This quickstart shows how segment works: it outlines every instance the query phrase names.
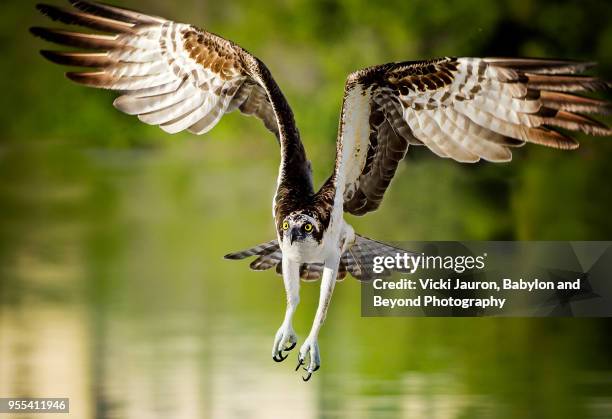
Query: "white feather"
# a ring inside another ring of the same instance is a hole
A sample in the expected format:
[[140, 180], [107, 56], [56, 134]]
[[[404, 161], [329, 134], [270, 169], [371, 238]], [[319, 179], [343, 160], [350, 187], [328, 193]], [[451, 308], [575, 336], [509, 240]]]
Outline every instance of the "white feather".
[[[365, 91], [358, 83], [348, 90], [343, 111], [343, 126], [341, 132], [339, 157], [340, 161], [336, 169], [337, 184], [336, 199], [343, 199], [345, 184], [354, 182], [361, 173], [365, 164], [369, 142], [370, 90]], [[340, 201], [335, 205], [343, 205]]]
[[158, 125], [167, 123], [189, 113], [203, 105], [209, 97], [201, 92], [198, 92], [197, 94], [183, 101], [169, 107], [156, 111], [138, 116], [141, 121], [153, 125]]

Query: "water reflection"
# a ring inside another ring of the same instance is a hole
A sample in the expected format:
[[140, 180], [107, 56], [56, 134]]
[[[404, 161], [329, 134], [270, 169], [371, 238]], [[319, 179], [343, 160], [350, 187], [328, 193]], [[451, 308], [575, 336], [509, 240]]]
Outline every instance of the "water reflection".
[[78, 417], [92, 417], [92, 400], [90, 392], [91, 376], [87, 373], [90, 363], [89, 342], [87, 324], [83, 322], [83, 312], [68, 310], [42, 304], [36, 303], [23, 307], [3, 307], [0, 328], [0, 356], [2, 368], [0, 370], [0, 393], [3, 397], [19, 395], [25, 397], [69, 397], [71, 401], [71, 413]]
[[[240, 176], [219, 169], [216, 157], [224, 151], [203, 153], [198, 142], [164, 150], [130, 154], [64, 148], [6, 150], [2, 157], [0, 189], [5, 217], [0, 218], [0, 396], [70, 397], [73, 418], [293, 418], [423, 418], [446, 419], [515, 418], [604, 418], [612, 416], [612, 383], [609, 334], [604, 320], [585, 319], [363, 319], [359, 317], [359, 286], [350, 280], [338, 285], [330, 315], [321, 337], [323, 365], [319, 374], [306, 385], [293, 370], [296, 354], [280, 365], [270, 361], [270, 344], [283, 312], [283, 286], [274, 274], [248, 272], [245, 265], [222, 261], [221, 254], [270, 238], [269, 209], [269, 191], [257, 179], [275, 179], [274, 164], [242, 167]], [[317, 296], [316, 284], [304, 285], [295, 327], [303, 337], [311, 321]], [[390, 205], [384, 210], [398, 218], [404, 208]], [[241, 204], [247, 195], [252, 197], [247, 213]], [[233, 188], [210, 188], [232, 181]], [[256, 147], [244, 153], [258, 154]], [[48, 161], [43, 169], [37, 161]]]
[[[555, 384], [567, 388], [569, 400], [530, 397], [530, 392], [541, 393], [528, 385], [506, 399], [495, 386], [503, 387], [507, 384], [492, 382], [479, 388], [472, 388], [467, 379], [456, 372], [394, 371], [395, 378], [376, 378], [375, 374], [362, 374], [358, 371], [337, 371], [321, 374], [313, 384], [303, 385], [292, 370], [292, 364], [275, 365], [261, 353], [269, 346], [269, 336], [244, 329], [239, 325], [220, 319], [204, 319], [186, 314], [173, 317], [131, 319], [100, 312], [97, 326], [85, 307], [78, 305], [57, 306], [34, 301], [24, 305], [4, 307], [2, 313], [0, 352], [3, 367], [0, 371], [0, 392], [4, 395], [45, 396], [66, 396], [71, 398], [71, 413], [78, 418], [265, 418], [287, 416], [294, 418], [335, 417], [364, 418], [434, 418], [438, 419], [518, 417], [533, 409], [543, 415], [519, 417], [609, 417], [611, 404], [609, 373], [595, 372], [588, 378], [566, 377], [568, 382]], [[570, 409], [570, 413], [553, 416], [557, 404]], [[533, 364], [534, 384], [539, 381], [540, 367]], [[212, 327], [198, 328], [206, 320], [218, 322]], [[390, 349], [389, 356], [402, 357], [402, 351]], [[488, 368], [507, 369], [507, 365], [495, 365]], [[596, 393], [578, 393], [588, 388]], [[541, 403], [540, 407], [528, 405], [533, 402]], [[328, 337], [325, 341], [328, 345], [334, 341]]]

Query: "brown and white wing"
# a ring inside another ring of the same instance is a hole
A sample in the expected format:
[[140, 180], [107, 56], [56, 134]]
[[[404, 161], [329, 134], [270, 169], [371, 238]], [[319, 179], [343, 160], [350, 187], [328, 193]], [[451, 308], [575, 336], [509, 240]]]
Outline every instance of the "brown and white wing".
[[534, 59], [476, 58], [444, 58], [427, 61], [386, 64], [369, 68], [350, 74], [346, 84], [337, 150], [335, 174], [337, 189], [343, 191], [345, 212], [362, 215], [378, 208], [400, 162], [404, 157], [410, 145], [424, 145], [439, 156], [462, 162], [476, 162], [482, 159], [493, 162], [508, 162], [512, 156], [511, 149], [529, 142], [559, 149], [575, 149], [579, 144], [566, 131], [578, 131], [593, 135], [612, 136], [612, 129], [582, 114], [609, 114], [612, 108], [609, 102], [577, 95], [574, 93], [610, 89], [610, 84], [594, 77], [577, 75], [593, 64], [569, 61]]
[[88, 86], [119, 91], [122, 95], [113, 102], [116, 108], [130, 115], [137, 115], [140, 120], [148, 124], [160, 126], [166, 132], [175, 133], [185, 130], [201, 135], [213, 128], [225, 113], [238, 109], [246, 114], [256, 116], [262, 120], [267, 128], [279, 137], [276, 117], [260, 74], [261, 64], [257, 59], [235, 44], [211, 33], [186, 24], [177, 23], [158, 17], [146, 15], [129, 10], [92, 2], [71, 0], [72, 8], [63, 8], [47, 5], [37, 5], [38, 10], [52, 19], [67, 24], [76, 25], [104, 33], [85, 33], [35, 27], [30, 30], [33, 34], [51, 42], [80, 49], [77, 51], [41, 51], [44, 57], [58, 64], [96, 69], [92, 71], [70, 72], [66, 75], [73, 81]]
[[[341, 257], [338, 270], [337, 280], [341, 282], [349, 273], [355, 278], [361, 281], [367, 281], [372, 279], [391, 275], [392, 271], [388, 270], [378, 274], [373, 272], [373, 262], [375, 257], [394, 257], [399, 253], [412, 253], [402, 249], [358, 235], [356, 235], [354, 243], [345, 251]], [[277, 240], [272, 241], [255, 246], [251, 248], [225, 255], [225, 259], [240, 260], [250, 257], [257, 256], [248, 266], [253, 270], [262, 271], [274, 268], [278, 274], [282, 276], [282, 253]], [[321, 278], [323, 271], [323, 263], [305, 263], [300, 266], [300, 278], [305, 281], [314, 281]], [[400, 272], [408, 272], [401, 269], [394, 269]]]

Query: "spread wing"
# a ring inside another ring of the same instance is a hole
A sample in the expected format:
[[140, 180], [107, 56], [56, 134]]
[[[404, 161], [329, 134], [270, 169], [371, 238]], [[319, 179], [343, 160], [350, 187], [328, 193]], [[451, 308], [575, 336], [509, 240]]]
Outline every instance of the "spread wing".
[[[374, 278], [387, 277], [393, 273], [390, 269], [378, 274], [373, 273], [373, 259], [377, 256], [385, 257], [389, 256], [394, 257], [399, 253], [405, 253], [405, 250], [358, 235], [356, 235], [354, 243], [343, 254], [340, 260], [338, 271], [337, 280], [343, 280], [348, 273], [360, 281], [367, 281]], [[250, 268], [257, 271], [263, 271], [274, 267], [278, 275], [282, 274], [282, 252], [276, 239], [245, 250], [225, 255], [225, 259], [240, 260], [254, 256], [258, 256], [250, 263]], [[321, 278], [323, 271], [323, 264], [311, 263], [305, 263], [300, 266], [300, 278], [305, 281], [314, 281]], [[406, 272], [401, 269], [397, 271]]]
[[506, 162], [512, 158], [511, 148], [530, 143], [561, 149], [575, 149], [579, 143], [569, 135], [555, 128], [604, 136], [612, 135], [610, 128], [582, 114], [609, 114], [612, 108], [609, 102], [580, 96], [573, 93], [609, 89], [611, 84], [593, 77], [577, 75], [593, 64], [568, 61], [529, 59], [477, 58], [443, 58], [430, 61], [395, 63], [372, 67], [350, 74], [346, 84], [335, 167], [336, 188], [344, 193], [344, 211], [360, 216], [378, 208], [400, 162], [404, 157], [410, 145], [423, 145], [439, 156], [462, 162], [476, 162], [482, 159], [493, 162]]
[[92, 71], [70, 72], [66, 75], [73, 81], [88, 86], [119, 91], [122, 95], [115, 100], [114, 107], [128, 114], [135, 115], [146, 124], [157, 125], [166, 132], [175, 133], [185, 130], [201, 135], [213, 128], [225, 113], [238, 109], [245, 114], [257, 116], [279, 139], [278, 123], [263, 79], [270, 73], [261, 74], [263, 64], [243, 49], [229, 41], [193, 26], [98, 3], [71, 0], [72, 10], [46, 5], [37, 5], [38, 10], [52, 19], [67, 24], [77, 25], [105, 33], [85, 33], [35, 27], [30, 31], [45, 40], [65, 46], [78, 48], [83, 51], [41, 51], [42, 55], [51, 61], [59, 64], [96, 69]]

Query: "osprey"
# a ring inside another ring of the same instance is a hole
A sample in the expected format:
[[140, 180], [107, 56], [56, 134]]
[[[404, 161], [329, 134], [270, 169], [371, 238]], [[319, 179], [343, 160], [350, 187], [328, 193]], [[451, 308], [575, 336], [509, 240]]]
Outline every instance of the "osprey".
[[200, 28], [112, 6], [86, 1], [72, 0], [70, 9], [38, 4], [37, 9], [52, 19], [105, 33], [85, 33], [35, 27], [30, 32], [50, 42], [81, 49], [77, 51], [41, 51], [45, 58], [59, 64], [98, 69], [66, 73], [68, 78], [83, 85], [122, 92], [113, 105], [118, 109], [173, 134], [184, 130], [201, 135], [212, 129], [225, 114], [237, 110], [258, 117], [276, 137], [280, 146], [280, 165], [273, 207], [277, 239], [225, 257], [233, 260], [257, 256], [250, 266], [257, 271], [274, 267], [282, 275], [287, 297], [286, 315], [273, 341], [272, 358], [279, 363], [298, 342], [291, 321], [299, 301], [299, 279], [321, 279], [319, 303], [310, 333], [299, 350], [297, 371], [304, 364], [306, 382], [320, 366], [318, 335], [325, 318], [336, 280], [350, 274], [361, 281], [372, 278], [372, 256], [393, 256], [402, 250], [358, 235], [344, 219], [344, 213], [360, 215], [376, 210], [410, 145], [426, 147], [439, 156], [462, 162], [510, 162], [513, 148], [529, 143], [565, 150], [578, 148], [578, 141], [556, 128], [604, 136], [612, 134], [612, 129], [582, 114], [610, 112], [610, 103], [573, 94], [577, 92], [609, 89], [610, 84], [593, 77], [576, 75], [594, 64], [585, 62], [516, 58], [442, 58], [424, 61], [387, 63], [353, 72], [346, 79], [333, 172], [318, 191], [313, 186], [311, 168], [291, 110], [281, 90], [262, 61], [234, 43]]

